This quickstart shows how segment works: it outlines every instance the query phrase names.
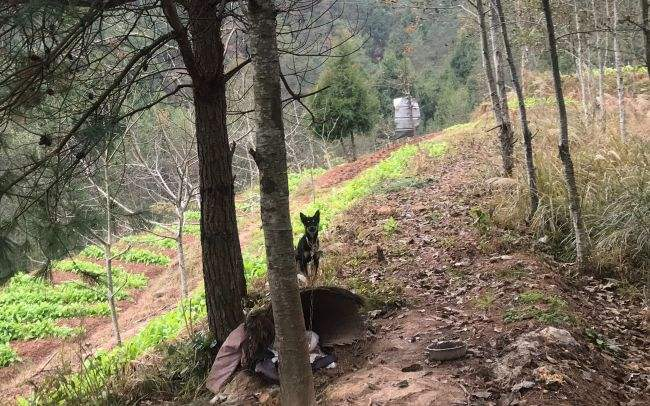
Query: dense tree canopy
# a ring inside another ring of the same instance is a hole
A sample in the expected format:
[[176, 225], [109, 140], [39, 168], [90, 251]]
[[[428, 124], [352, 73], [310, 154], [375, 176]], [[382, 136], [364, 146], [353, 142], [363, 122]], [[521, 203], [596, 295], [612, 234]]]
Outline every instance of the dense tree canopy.
[[318, 81], [317, 88], [323, 90], [313, 97], [311, 105], [314, 115], [313, 130], [320, 137], [327, 140], [338, 140], [359, 133], [364, 133], [370, 131], [376, 122], [379, 106], [375, 90], [371, 86], [368, 78], [363, 68], [353, 54], [354, 50], [351, 46], [344, 46], [339, 49], [338, 54], [327, 63]]

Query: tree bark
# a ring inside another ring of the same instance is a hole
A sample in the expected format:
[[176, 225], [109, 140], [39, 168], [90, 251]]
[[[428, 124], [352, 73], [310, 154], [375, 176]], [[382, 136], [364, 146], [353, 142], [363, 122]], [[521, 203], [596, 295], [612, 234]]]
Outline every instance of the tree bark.
[[618, 9], [616, 0], [612, 1], [613, 46], [614, 50], [614, 57], [616, 72], [617, 91], [619, 115], [619, 134], [622, 140], [626, 140], [626, 125], [623, 78], [620, 46], [618, 36], [619, 36]]
[[645, 52], [645, 57], [647, 73], [650, 79], [650, 10], [650, 0], [640, 0], [640, 4], [642, 19], [642, 27], [644, 36]]
[[536, 169], [534, 163], [532, 140], [532, 134], [528, 124], [526, 107], [522, 88], [520, 84], [510, 44], [505, 18], [500, 0], [494, 0], [494, 4], [498, 15], [501, 28], [503, 41], [514, 87], [518, 98], [519, 114], [522, 128], [528, 180], [529, 184], [530, 214], [531, 219], [537, 210], [539, 203], [539, 194], [538, 190]]
[[353, 162], [357, 160], [356, 144], [355, 143], [354, 134], [352, 133], [350, 134], [351, 148], [352, 160]]
[[270, 291], [275, 327], [280, 366], [281, 404], [288, 406], [302, 406], [315, 405], [315, 393], [305, 334], [305, 326], [298, 286], [293, 253], [293, 238], [290, 216], [285, 137], [284, 133], [280, 84], [280, 69], [276, 35], [276, 10], [273, 0], [248, 0], [248, 11], [250, 19], [250, 46], [254, 70], [253, 87], [255, 100], [256, 138], [256, 150], [250, 151], [259, 169], [261, 218], [265, 241]]
[[514, 138], [514, 133], [509, 113], [508, 101], [503, 69], [503, 60], [501, 52], [498, 31], [499, 23], [498, 14], [493, 4], [491, 4], [491, 24], [490, 28], [494, 65], [494, 72], [496, 80], [496, 91], [498, 99], [499, 114], [501, 118], [501, 124], [499, 130], [499, 135], [504, 166], [504, 174], [511, 177], [514, 164], [513, 158]]
[[580, 198], [577, 187], [569, 144], [568, 129], [568, 122], [566, 108], [563, 93], [556, 46], [556, 40], [549, 0], [542, 0], [543, 7], [546, 20], [549, 48], [551, 62], [560, 123], [560, 133], [558, 149], [560, 158], [563, 164], [568, 195], [569, 205], [575, 236], [576, 250], [576, 258], [579, 269], [584, 270], [587, 266], [589, 254], [589, 241], [585, 226], [582, 218]]
[[174, 30], [181, 55], [193, 82], [193, 96], [200, 181], [201, 209], [201, 235], [203, 271], [209, 327], [217, 342], [223, 342], [231, 331], [243, 321], [242, 300], [246, 293], [243, 263], [237, 227], [234, 194], [234, 178], [232, 172], [232, 151], [229, 145], [226, 124], [226, 106], [224, 65], [223, 57], [224, 51], [220, 36], [222, 18], [218, 2], [193, 0], [188, 3], [187, 12], [190, 36], [182, 25], [174, 4], [171, 0], [163, 0], [163, 10], [170, 25]]

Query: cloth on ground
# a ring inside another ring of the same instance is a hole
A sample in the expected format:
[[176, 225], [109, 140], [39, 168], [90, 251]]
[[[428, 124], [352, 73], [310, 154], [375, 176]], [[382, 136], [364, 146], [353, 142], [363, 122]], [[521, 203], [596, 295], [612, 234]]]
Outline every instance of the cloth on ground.
[[218, 393], [232, 375], [236, 370], [240, 363], [243, 355], [243, 346], [247, 337], [243, 323], [231, 332], [219, 350], [206, 381], [206, 387], [214, 393]]
[[[233, 330], [229, 335], [219, 350], [206, 381], [206, 387], [214, 393], [219, 393], [228, 380], [234, 373], [242, 361], [243, 353], [243, 347], [247, 339], [246, 331], [243, 323]], [[310, 361], [313, 371], [323, 368], [334, 368], [336, 359], [335, 356], [324, 354], [319, 347], [319, 337], [314, 331], [306, 331], [306, 335], [310, 357]], [[278, 369], [278, 353], [273, 348], [269, 348], [263, 361], [257, 363], [255, 367], [255, 372], [260, 374], [273, 382], [279, 382]]]

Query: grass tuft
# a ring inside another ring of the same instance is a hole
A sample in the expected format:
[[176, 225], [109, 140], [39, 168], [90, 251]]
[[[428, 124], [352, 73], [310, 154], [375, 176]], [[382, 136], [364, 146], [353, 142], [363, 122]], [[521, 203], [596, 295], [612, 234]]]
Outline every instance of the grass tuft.
[[507, 310], [504, 314], [504, 321], [509, 323], [529, 319], [535, 319], [542, 323], [553, 325], [570, 324], [574, 322], [574, 317], [569, 313], [567, 303], [558, 296], [535, 290], [532, 290], [520, 293], [516, 299], [517, 305]]

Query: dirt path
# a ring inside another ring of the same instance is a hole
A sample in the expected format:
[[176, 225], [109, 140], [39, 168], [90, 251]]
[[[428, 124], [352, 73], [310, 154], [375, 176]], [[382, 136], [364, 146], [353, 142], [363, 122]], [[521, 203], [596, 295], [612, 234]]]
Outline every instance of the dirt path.
[[[484, 151], [467, 145], [469, 152], [446, 157], [435, 165], [423, 165], [419, 175], [427, 180], [421, 185], [392, 193], [374, 196], [351, 210], [337, 224], [337, 234], [322, 244], [326, 251], [326, 265], [342, 280], [363, 280], [363, 288], [372, 296], [396, 303], [379, 311], [370, 312], [368, 338], [357, 346], [337, 350], [341, 365], [317, 377], [320, 403], [326, 405], [443, 405], [467, 404], [624, 405], [649, 404], [650, 363], [647, 323], [641, 301], [618, 294], [613, 288], [592, 278], [569, 276], [564, 267], [531, 252], [527, 237], [493, 227], [488, 230], [482, 229], [472, 214], [492, 192], [483, 185], [481, 171], [489, 171]], [[442, 339], [461, 339], [469, 343], [468, 355], [462, 359], [443, 363], [427, 361], [424, 354], [428, 343]], [[391, 216], [399, 224], [394, 232], [387, 232], [384, 225]], [[386, 256], [385, 262], [376, 258], [378, 245]], [[522, 317], [507, 323], [503, 320], [518, 314]], [[599, 339], [595, 340], [588, 331], [597, 332]]]

